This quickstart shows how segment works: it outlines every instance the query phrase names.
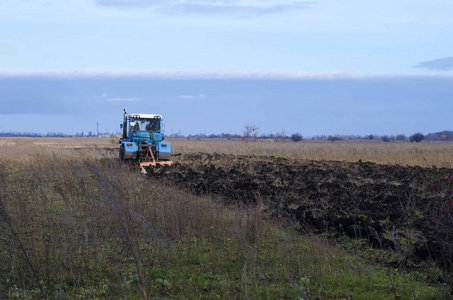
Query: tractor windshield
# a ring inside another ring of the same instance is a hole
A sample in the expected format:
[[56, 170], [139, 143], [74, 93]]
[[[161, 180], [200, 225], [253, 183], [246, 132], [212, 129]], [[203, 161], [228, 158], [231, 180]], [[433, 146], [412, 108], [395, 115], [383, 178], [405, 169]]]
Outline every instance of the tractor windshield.
[[136, 119], [133, 128], [134, 131], [141, 131], [156, 132], [160, 132], [160, 119], [156, 118], [152, 119]]

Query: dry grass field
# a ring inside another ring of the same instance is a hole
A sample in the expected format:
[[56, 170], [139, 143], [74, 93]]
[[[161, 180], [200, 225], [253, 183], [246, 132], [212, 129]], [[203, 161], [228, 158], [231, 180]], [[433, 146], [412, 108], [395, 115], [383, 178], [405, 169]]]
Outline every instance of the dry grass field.
[[275, 156], [306, 160], [329, 160], [355, 162], [359, 160], [373, 162], [380, 164], [395, 164], [427, 167], [432, 166], [451, 168], [453, 167], [453, 142], [424, 142], [420, 143], [398, 142], [385, 143], [381, 141], [337, 141], [333, 143], [326, 140], [304, 140], [296, 143], [291, 141], [279, 142], [272, 140], [260, 140], [249, 142], [247, 148], [242, 140], [237, 140], [201, 139], [202, 140], [190, 139], [174, 139], [172, 145], [175, 153], [194, 153], [198, 152], [207, 153], [223, 153], [239, 155], [271, 155]]
[[[0, 298], [46, 299], [98, 299], [105, 298], [150, 299], [154, 297], [204, 299], [433, 299], [451, 296], [448, 285], [449, 274], [430, 261], [405, 267], [404, 259], [410, 258], [410, 249], [414, 239], [407, 230], [398, 247], [410, 248], [381, 249], [371, 247], [365, 239], [342, 239], [338, 245], [319, 235], [302, 234], [293, 223], [273, 217], [263, 203], [257, 205], [229, 204], [207, 194], [197, 196], [173, 183], [141, 174], [135, 167], [119, 164], [116, 144], [107, 139], [87, 138], [1, 138], [0, 143]], [[299, 161], [312, 160], [368, 161], [387, 164], [451, 167], [453, 162], [453, 144], [427, 143], [418, 144], [365, 142], [361, 143], [304, 141], [299, 143], [262, 141], [252, 142], [246, 147], [242, 141], [172, 139], [176, 162], [191, 153], [224, 153], [236, 156], [245, 155], [285, 157]]]
[[[242, 140], [180, 138], [176, 139], [167, 139], [172, 143], [172, 153], [220, 153], [238, 155], [254, 155], [284, 157], [302, 160], [326, 160], [356, 162], [360, 160], [367, 162], [374, 162], [380, 164], [394, 164], [426, 167], [453, 168], [453, 142], [423, 142], [419, 143], [399, 142], [385, 143], [381, 141], [337, 141], [333, 143], [326, 140], [306, 140], [295, 143], [288, 140], [284, 142], [278, 142], [274, 140], [260, 140], [249, 142], [247, 146]], [[98, 148], [107, 148], [116, 149], [118, 145], [108, 138], [0, 138], [0, 150], [4, 153], [14, 152], [19, 155], [40, 152], [51, 152], [55, 149]]]

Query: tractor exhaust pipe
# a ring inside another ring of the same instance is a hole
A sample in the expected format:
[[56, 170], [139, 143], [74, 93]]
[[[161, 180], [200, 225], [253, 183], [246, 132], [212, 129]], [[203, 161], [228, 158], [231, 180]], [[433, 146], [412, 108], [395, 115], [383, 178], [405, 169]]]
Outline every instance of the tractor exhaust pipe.
[[127, 139], [127, 114], [126, 109], [124, 109], [124, 113], [123, 126], [123, 139]]

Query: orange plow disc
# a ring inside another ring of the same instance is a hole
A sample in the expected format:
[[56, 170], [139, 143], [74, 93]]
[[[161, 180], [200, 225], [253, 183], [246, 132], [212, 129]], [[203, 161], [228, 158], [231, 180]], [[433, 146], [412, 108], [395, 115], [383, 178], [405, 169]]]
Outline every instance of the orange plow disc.
[[154, 167], [158, 165], [163, 166], [169, 166], [173, 165], [173, 161], [152, 161], [148, 162], [141, 162], [140, 164], [140, 168], [145, 167], [154, 166]]

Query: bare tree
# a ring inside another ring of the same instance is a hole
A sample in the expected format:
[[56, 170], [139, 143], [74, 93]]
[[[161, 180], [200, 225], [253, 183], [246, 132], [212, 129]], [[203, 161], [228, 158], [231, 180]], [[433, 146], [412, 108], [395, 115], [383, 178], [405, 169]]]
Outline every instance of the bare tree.
[[284, 129], [280, 130], [282, 131], [276, 133], [275, 136], [276, 141], [278, 142], [280, 140], [281, 142], [285, 142], [285, 138], [286, 139], [288, 138]]
[[252, 137], [256, 138], [254, 139], [256, 140], [259, 128], [258, 126], [252, 125], [248, 125], [248, 124], [244, 126], [244, 138], [246, 143], [246, 147], [248, 144], [248, 140]]

